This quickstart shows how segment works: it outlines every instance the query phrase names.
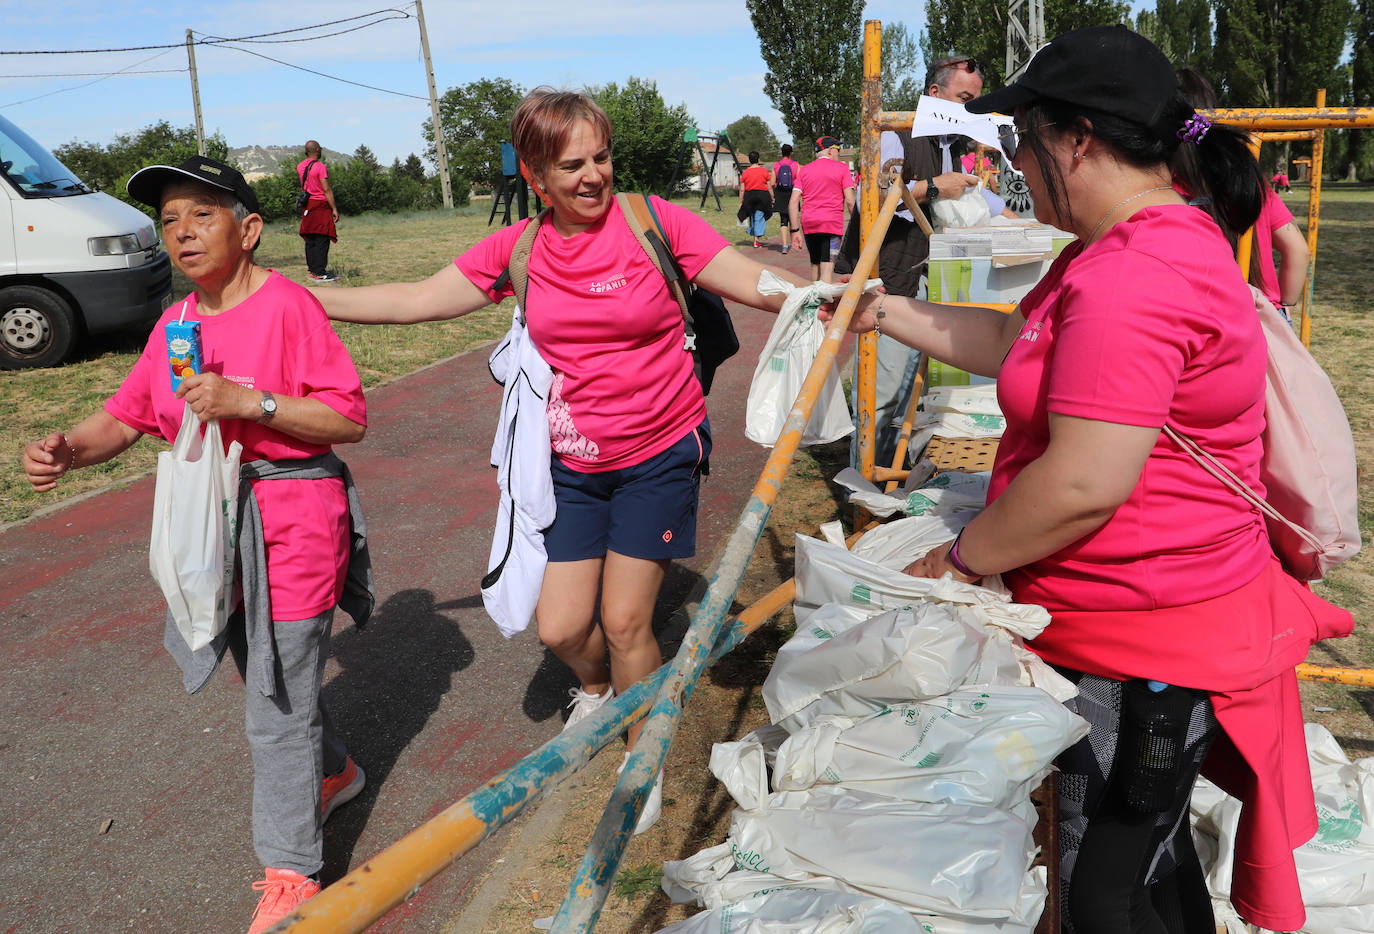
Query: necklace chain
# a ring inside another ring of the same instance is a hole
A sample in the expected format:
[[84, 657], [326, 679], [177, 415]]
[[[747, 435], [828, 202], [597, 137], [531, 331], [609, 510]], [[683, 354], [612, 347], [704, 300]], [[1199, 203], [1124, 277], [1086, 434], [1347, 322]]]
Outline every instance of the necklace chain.
[[1116, 204], [1105, 213], [1086, 240], [1085, 244], [1093, 243], [1097, 234], [1106, 222], [1118, 209], [1126, 204], [1155, 192], [1173, 190], [1171, 186], [1157, 186], [1137, 193], [1126, 198]]

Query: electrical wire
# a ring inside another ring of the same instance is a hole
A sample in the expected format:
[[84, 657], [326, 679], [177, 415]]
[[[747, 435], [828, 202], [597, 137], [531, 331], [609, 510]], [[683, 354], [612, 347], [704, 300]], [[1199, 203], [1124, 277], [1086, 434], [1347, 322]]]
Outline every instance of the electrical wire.
[[0, 109], [16, 106], [59, 94], [91, 86], [112, 77], [119, 76], [139, 66], [168, 54], [171, 50], [167, 49], [133, 64], [124, 69], [100, 76], [91, 81], [41, 94], [33, 97], [0, 105]]
[[0, 79], [54, 78], [97, 77], [128, 76], [133, 75], [177, 73], [185, 73], [189, 71], [188, 67], [181, 68], [159, 69], [136, 71], [125, 70], [118, 72], [80, 73], [46, 73], [24, 74], [0, 74]]
[[[385, 8], [360, 15], [313, 25], [284, 30], [233, 38], [212, 37], [215, 41], [207, 44], [215, 44], [231, 42], [264, 40], [269, 37], [313, 30], [355, 21], [387, 13], [399, 14], [395, 16], [389, 16], [366, 25], [371, 25], [400, 18], [410, 18], [410, 14], [403, 10], [391, 8]], [[0, 55], [54, 55], [77, 54], [99, 54], [120, 52], [179, 49], [185, 46], [184, 41], [180, 43], [117, 48], [64, 50], [0, 50]], [[310, 41], [328, 36], [313, 36], [295, 40], [276, 40], [279, 41]]]
[[280, 65], [339, 82], [392, 95], [429, 102], [429, 97], [406, 93], [361, 83], [277, 59], [255, 51], [223, 43], [215, 43], [216, 47], [232, 49], [270, 61]]

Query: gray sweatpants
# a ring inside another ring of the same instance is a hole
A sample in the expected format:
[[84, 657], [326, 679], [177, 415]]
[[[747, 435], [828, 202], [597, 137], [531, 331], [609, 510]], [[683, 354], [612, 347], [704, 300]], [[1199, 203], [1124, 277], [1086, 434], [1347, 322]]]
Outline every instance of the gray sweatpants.
[[[322, 776], [337, 774], [346, 766], [347, 749], [336, 733], [321, 698], [322, 677], [328, 653], [334, 610], [309, 619], [272, 622], [277, 656], [275, 697], [267, 697], [249, 687], [245, 691], [245, 729], [255, 767], [252, 818], [255, 851], [264, 866], [289, 869], [310, 877], [323, 866], [323, 838], [320, 814]], [[240, 675], [246, 671], [246, 645], [241, 625], [228, 642]]]

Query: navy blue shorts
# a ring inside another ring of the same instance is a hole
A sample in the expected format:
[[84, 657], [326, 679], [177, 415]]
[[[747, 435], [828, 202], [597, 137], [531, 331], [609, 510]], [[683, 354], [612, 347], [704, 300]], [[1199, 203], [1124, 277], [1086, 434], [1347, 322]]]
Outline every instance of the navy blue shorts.
[[553, 525], [545, 533], [545, 546], [549, 561], [566, 562], [604, 557], [608, 550], [630, 557], [651, 560], [688, 558], [694, 555], [699, 486], [702, 467], [711, 450], [709, 421], [705, 420], [668, 449], [637, 465], [603, 472], [587, 473], [572, 470], [553, 457], [551, 466], [557, 512]]

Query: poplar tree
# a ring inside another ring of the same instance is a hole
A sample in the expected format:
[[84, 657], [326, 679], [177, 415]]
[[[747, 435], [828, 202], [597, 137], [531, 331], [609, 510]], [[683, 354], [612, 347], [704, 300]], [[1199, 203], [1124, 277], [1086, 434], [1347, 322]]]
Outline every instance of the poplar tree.
[[763, 88], [784, 121], [797, 146], [796, 156], [809, 159], [812, 148], [802, 143], [829, 134], [850, 145], [857, 144], [861, 105], [863, 18], [864, 0], [746, 0], [767, 69]]

